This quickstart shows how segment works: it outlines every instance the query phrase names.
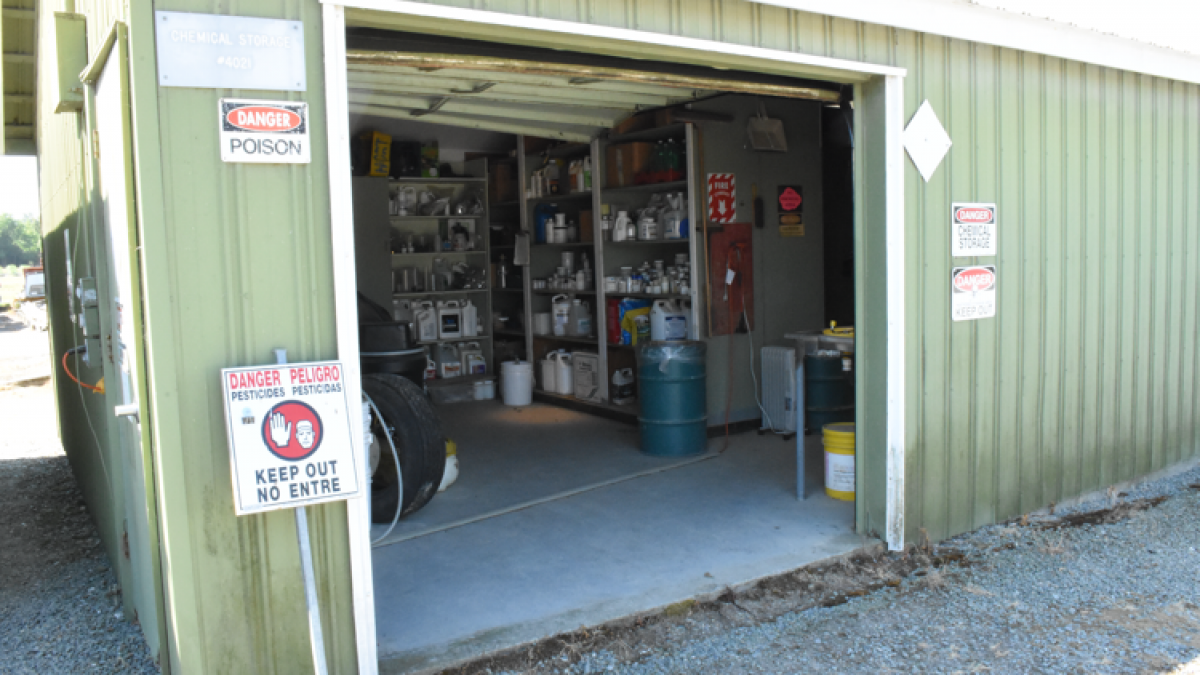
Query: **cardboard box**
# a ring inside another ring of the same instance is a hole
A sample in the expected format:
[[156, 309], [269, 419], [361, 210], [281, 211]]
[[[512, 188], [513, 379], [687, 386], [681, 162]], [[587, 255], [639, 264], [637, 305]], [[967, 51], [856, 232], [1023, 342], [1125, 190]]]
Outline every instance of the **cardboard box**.
[[587, 210], [579, 212], [580, 242], [589, 242], [593, 241], [594, 234], [593, 225], [593, 214], [591, 210]]
[[644, 169], [653, 151], [654, 145], [648, 142], [632, 142], [608, 146], [606, 150], [606, 159], [605, 163], [606, 175], [606, 188], [623, 187], [634, 185], [635, 175]]
[[615, 125], [613, 129], [613, 133], [618, 135], [640, 131], [652, 128], [657, 125], [655, 123], [656, 112], [646, 112], [633, 115]]
[[515, 165], [510, 163], [491, 164], [488, 179], [488, 195], [489, 203], [494, 204], [514, 201], [518, 200], [515, 170]]

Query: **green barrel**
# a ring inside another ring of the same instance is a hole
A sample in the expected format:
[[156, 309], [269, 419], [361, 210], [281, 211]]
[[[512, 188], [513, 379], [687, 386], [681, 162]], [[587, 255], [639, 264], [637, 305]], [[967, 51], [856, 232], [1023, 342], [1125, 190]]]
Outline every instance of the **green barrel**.
[[812, 431], [818, 431], [828, 424], [855, 421], [855, 398], [853, 372], [843, 370], [843, 359], [841, 355], [806, 354], [804, 358], [804, 374], [806, 429]]
[[706, 344], [698, 341], [655, 341], [644, 344], [637, 350], [638, 372], [638, 397], [640, 405], [639, 425], [642, 451], [648, 455], [674, 457], [696, 455], [705, 452], [707, 441], [706, 360]]

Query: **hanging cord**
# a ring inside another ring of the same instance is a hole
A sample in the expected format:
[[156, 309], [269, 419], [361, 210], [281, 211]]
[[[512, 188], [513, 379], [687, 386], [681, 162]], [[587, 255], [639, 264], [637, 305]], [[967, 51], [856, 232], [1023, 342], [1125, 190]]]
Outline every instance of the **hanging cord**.
[[68, 357], [84, 348], [76, 347], [65, 352], [61, 361], [63, 369], [69, 378], [81, 387], [86, 388], [94, 392], [100, 393], [104, 393], [103, 388], [82, 382], [71, 372], [67, 362]]
[[[774, 424], [762, 403], [759, 391], [759, 385], [756, 375], [756, 369], [754, 355], [754, 344], [752, 327], [748, 317], [747, 305], [745, 293], [745, 286], [744, 282], [741, 286], [742, 310], [742, 317], [747, 327], [750, 367], [750, 372], [753, 383], [753, 389], [756, 402], [762, 414], [767, 427], [774, 433], [780, 435], [785, 435], [790, 432], [777, 430]], [[736, 251], [740, 270], [742, 261], [740, 247]]]
[[403, 504], [403, 479], [401, 466], [391, 432], [378, 408], [367, 394], [363, 392], [363, 398], [378, 419], [387, 439], [390, 450], [396, 465], [398, 486], [400, 491], [394, 516], [387, 530], [378, 538], [371, 542], [372, 547], [377, 547], [393, 530], [397, 523], [401, 513]]

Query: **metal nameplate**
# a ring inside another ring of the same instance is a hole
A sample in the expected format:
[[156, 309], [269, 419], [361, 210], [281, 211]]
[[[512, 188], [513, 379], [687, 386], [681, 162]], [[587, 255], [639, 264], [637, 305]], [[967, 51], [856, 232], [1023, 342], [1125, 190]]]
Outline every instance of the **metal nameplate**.
[[159, 86], [179, 87], [295, 91], [306, 91], [306, 79], [303, 23], [298, 21], [162, 11], [155, 13]]

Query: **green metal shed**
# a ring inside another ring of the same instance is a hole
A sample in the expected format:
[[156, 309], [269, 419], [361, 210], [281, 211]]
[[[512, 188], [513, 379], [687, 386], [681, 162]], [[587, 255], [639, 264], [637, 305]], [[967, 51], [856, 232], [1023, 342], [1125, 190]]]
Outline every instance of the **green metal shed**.
[[[68, 1], [3, 12], [7, 137], [36, 129], [54, 357], [89, 341], [117, 356], [82, 365], [81, 377], [109, 382], [105, 395], [86, 394], [55, 373], [62, 441], [125, 590], [126, 615], [139, 621], [165, 672], [294, 674], [312, 667], [294, 525], [286, 513], [234, 516], [218, 374], [220, 368], [261, 363], [274, 347], [287, 346], [292, 360], [342, 359], [352, 393], [358, 385], [351, 212], [345, 30], [366, 27], [831, 81], [855, 87], [856, 238], [859, 418], [858, 531], [899, 547], [922, 538], [940, 539], [1193, 461], [1200, 451], [1196, 336], [1200, 326], [1200, 57], [969, 7], [919, 13], [937, 2], [717, 1], [568, 2], [355, 0], [341, 4], [302, 0], [229, 6], [218, 3]], [[155, 10], [291, 19], [303, 23], [307, 90], [286, 92], [160, 87], [156, 71]], [[365, 505], [355, 500], [309, 510], [330, 671], [376, 672], [373, 595]], [[311, 164], [260, 166], [222, 163], [210, 114], [224, 95], [308, 102], [313, 145]], [[997, 255], [956, 261], [948, 252], [953, 202], [995, 202], [1002, 219]], [[952, 322], [949, 277], [957, 264], [996, 265], [999, 281], [995, 319]], [[903, 127], [927, 100], [955, 145], [927, 182], [905, 155]], [[37, 121], [7, 114], [30, 101], [10, 86], [30, 41], [9, 59], [12, 31], [37, 24]], [[83, 331], [75, 281], [96, 278], [100, 326]]]

